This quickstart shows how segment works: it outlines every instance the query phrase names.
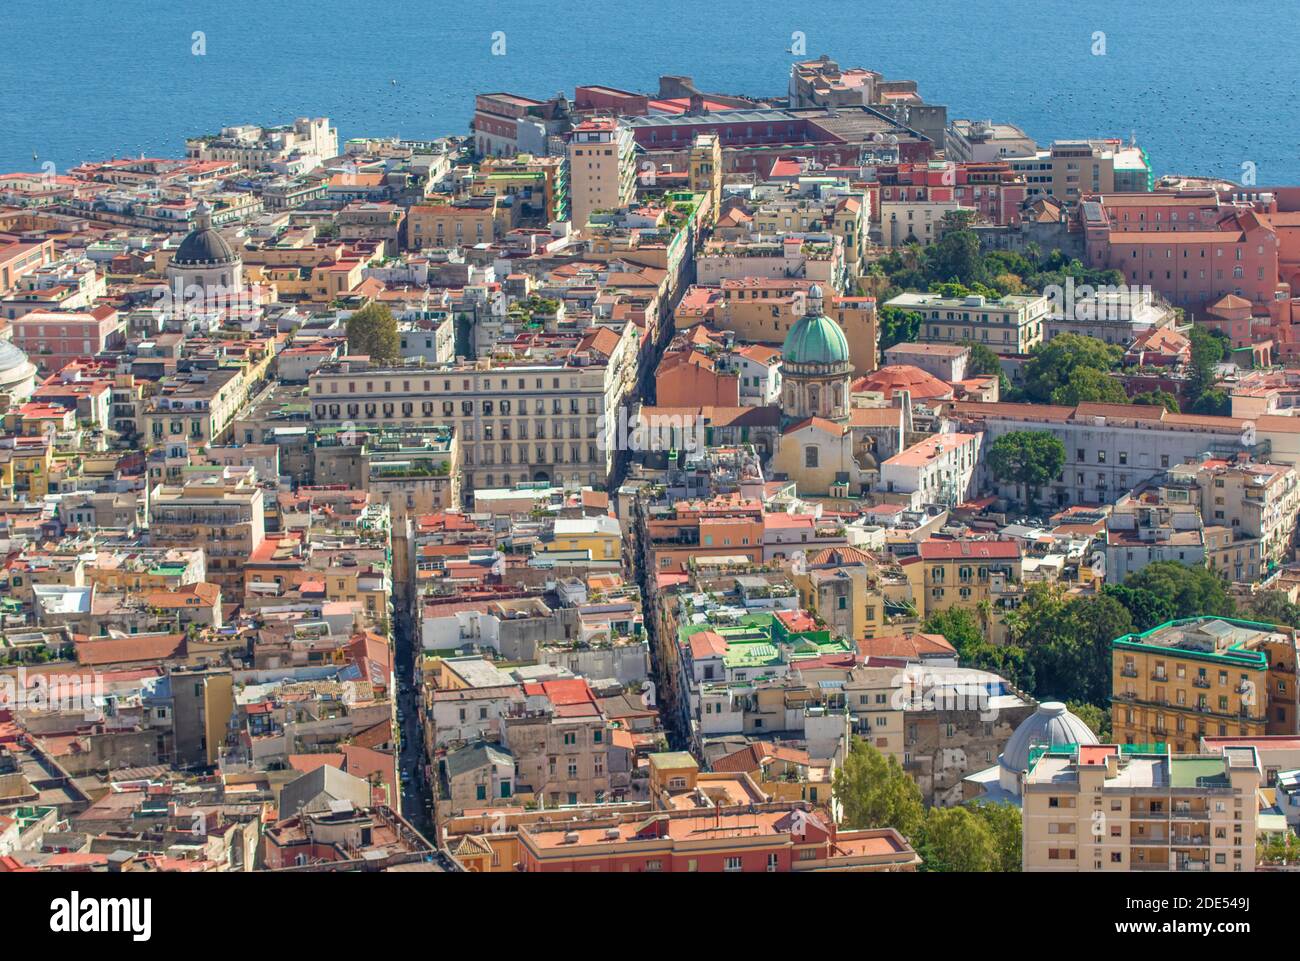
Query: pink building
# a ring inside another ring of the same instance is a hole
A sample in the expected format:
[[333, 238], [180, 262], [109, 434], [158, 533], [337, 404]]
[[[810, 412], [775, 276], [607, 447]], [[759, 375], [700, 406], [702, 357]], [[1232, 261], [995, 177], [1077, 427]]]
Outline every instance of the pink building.
[[58, 372], [67, 364], [81, 357], [91, 357], [103, 351], [121, 348], [124, 342], [123, 323], [116, 309], [109, 306], [101, 306], [85, 312], [59, 312], [36, 310], [12, 321], [13, 343], [25, 351], [31, 360], [47, 373]]
[[1012, 170], [1010, 164], [1002, 162], [930, 164], [902, 164], [881, 166], [877, 170], [881, 202], [954, 202], [962, 206], [976, 209], [984, 220], [999, 226], [1017, 224], [1020, 219], [1020, 209], [1027, 196], [1027, 183], [1022, 175]]
[[[1084, 231], [1089, 265], [1119, 270], [1129, 284], [1149, 286], [1197, 319], [1206, 317], [1210, 309], [1229, 297], [1237, 313], [1244, 299], [1255, 317], [1266, 317], [1274, 312], [1274, 301], [1290, 299], [1297, 289], [1278, 285], [1300, 283], [1300, 212], [1280, 210], [1278, 194], [1264, 191], [1225, 199], [1211, 189], [1089, 196], [1079, 206], [1080, 225]], [[1235, 318], [1235, 328], [1227, 331], [1237, 341], [1252, 338], [1241, 318]]]

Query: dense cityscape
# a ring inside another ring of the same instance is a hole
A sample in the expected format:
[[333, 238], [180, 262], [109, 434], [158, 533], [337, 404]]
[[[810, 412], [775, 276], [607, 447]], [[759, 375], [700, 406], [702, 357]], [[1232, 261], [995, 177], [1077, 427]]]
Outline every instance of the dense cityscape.
[[321, 872], [1281, 872], [1300, 863], [1300, 560], [1300, 186], [1259, 184], [1249, 161], [1238, 183], [1188, 172], [1160, 176], [1132, 134], [1037, 143], [1009, 118], [955, 118], [909, 81], [819, 56], [792, 62], [788, 88], [761, 99], [699, 89], [689, 76], [663, 75], [653, 92], [603, 86], [466, 94], [469, 132], [425, 140], [341, 138], [328, 117], [268, 118], [193, 135], [170, 156], [107, 157], [0, 176], [0, 873]]

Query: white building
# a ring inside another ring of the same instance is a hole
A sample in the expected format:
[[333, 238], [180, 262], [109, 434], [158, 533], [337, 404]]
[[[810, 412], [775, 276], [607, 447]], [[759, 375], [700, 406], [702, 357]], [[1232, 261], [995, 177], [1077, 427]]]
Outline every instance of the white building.
[[981, 435], [974, 433], [944, 433], [931, 436], [887, 459], [880, 466], [878, 489], [884, 492], [910, 494], [912, 508], [917, 509], [926, 504], [942, 504], [950, 506], [960, 503], [974, 493], [974, 482], [980, 447]]

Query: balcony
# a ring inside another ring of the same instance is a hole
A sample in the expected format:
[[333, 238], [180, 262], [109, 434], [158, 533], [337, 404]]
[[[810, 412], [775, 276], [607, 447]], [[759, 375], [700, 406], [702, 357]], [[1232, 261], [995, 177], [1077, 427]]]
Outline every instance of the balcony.
[[1168, 812], [1162, 810], [1148, 809], [1134, 809], [1130, 815], [1130, 820], [1157, 821], [1163, 821], [1168, 820], [1170, 816]]
[[1121, 676], [1129, 678], [1134, 678], [1138, 677], [1138, 672], [1135, 666], [1125, 665], [1120, 672]]

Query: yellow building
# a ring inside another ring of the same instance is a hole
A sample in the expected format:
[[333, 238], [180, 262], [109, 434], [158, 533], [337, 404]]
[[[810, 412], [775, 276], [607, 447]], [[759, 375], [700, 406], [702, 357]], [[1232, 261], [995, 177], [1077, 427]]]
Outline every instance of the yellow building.
[[719, 137], [715, 134], [698, 134], [694, 137], [689, 157], [689, 177], [690, 187], [693, 192], [707, 194], [710, 199], [707, 216], [709, 226], [716, 224], [722, 199], [721, 194], [723, 166], [723, 157]]
[[513, 225], [512, 216], [514, 208], [505, 202], [506, 198], [489, 194], [449, 204], [431, 205], [415, 205], [409, 209], [406, 220], [407, 246], [414, 251], [429, 247], [468, 246], [499, 240]]
[[1129, 744], [1168, 742], [1175, 752], [1194, 749], [1202, 736], [1296, 735], [1297, 731], [1296, 632], [1290, 628], [1217, 617], [1205, 617], [1165, 623], [1143, 633], [1126, 635], [1113, 641], [1112, 731], [1116, 740]]
[[1254, 746], [1225, 747], [1221, 755], [1188, 755], [1114, 745], [1073, 746], [1032, 751], [1022, 790], [1023, 862], [1024, 871], [1091, 872], [1167, 871], [1254, 872], [1258, 804], [1256, 795], [1262, 776]]
[[17, 500], [37, 500], [43, 498], [49, 491], [49, 478], [53, 461], [53, 447], [43, 441], [36, 443], [17, 441], [11, 459], [12, 469], [12, 488]]
[[944, 540], [930, 539], [918, 546], [918, 560], [903, 564], [904, 570], [920, 583], [914, 583], [914, 593], [924, 604], [922, 616], [956, 607], [969, 610], [990, 609], [992, 613], [1018, 595], [1023, 568], [1021, 547], [1017, 541], [969, 540]]
[[621, 551], [622, 535], [618, 520], [607, 516], [560, 518], [555, 520], [552, 539], [542, 541], [539, 550], [544, 553], [569, 552], [585, 552], [589, 560], [619, 561], [622, 555]]
[[866, 554], [855, 549], [831, 549], [826, 550], [828, 564], [812, 563], [801, 573], [794, 574], [792, 579], [804, 608], [816, 614], [827, 624], [833, 635], [855, 639], [878, 636], [885, 627], [885, 598], [880, 588], [877, 567]]

